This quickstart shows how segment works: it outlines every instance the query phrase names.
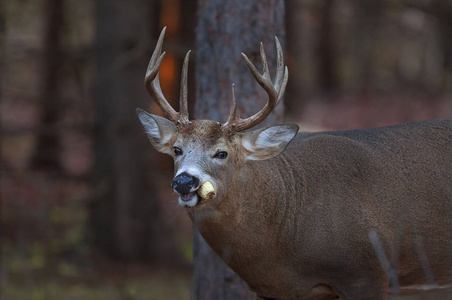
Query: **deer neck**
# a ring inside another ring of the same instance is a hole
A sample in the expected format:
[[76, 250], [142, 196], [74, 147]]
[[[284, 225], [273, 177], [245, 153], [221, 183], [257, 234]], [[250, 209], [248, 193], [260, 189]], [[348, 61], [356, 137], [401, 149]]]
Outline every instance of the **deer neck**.
[[[296, 209], [290, 206], [293, 201], [288, 201], [296, 197], [295, 190], [287, 187], [287, 185], [295, 185], [295, 180], [289, 164], [283, 171], [276, 167], [285, 158], [280, 157], [270, 160], [246, 163], [241, 169], [231, 184], [227, 194], [216, 207], [205, 207], [201, 209], [193, 209], [188, 211], [193, 222], [209, 245], [230, 265], [235, 263], [239, 265], [245, 260], [249, 263], [256, 259], [260, 260], [264, 257], [276, 255], [265, 250], [270, 248], [269, 243], [281, 244], [291, 240], [290, 236], [282, 236], [280, 232], [294, 233], [297, 224], [295, 222]], [[293, 228], [287, 231], [282, 227]], [[240, 251], [242, 255], [236, 255]], [[266, 228], [265, 232], [261, 228]]]

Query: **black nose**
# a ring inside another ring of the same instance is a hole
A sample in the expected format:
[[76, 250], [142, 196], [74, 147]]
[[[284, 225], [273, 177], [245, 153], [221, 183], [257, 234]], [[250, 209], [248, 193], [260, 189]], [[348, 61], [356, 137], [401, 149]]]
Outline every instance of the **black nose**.
[[189, 193], [191, 189], [198, 186], [199, 184], [199, 179], [196, 177], [192, 176], [185, 172], [182, 173], [176, 177], [174, 179], [172, 183], [172, 188], [177, 192], [180, 194], [187, 193]]

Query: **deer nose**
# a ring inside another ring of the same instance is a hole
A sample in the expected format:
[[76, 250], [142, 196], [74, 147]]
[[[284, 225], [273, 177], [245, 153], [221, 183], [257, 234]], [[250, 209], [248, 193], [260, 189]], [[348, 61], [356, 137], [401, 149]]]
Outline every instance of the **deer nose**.
[[184, 172], [177, 176], [176, 176], [172, 182], [172, 185], [171, 185], [174, 190], [180, 194], [187, 193], [189, 193], [191, 190], [199, 185], [199, 179], [185, 172]]

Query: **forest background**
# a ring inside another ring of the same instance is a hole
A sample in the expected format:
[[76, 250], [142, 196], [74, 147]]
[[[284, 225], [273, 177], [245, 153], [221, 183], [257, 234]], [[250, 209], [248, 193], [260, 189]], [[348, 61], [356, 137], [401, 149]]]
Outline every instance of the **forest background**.
[[[168, 52], [160, 73], [162, 87], [167, 99], [177, 99], [181, 64], [186, 51], [195, 47], [197, 1], [171, 0], [9, 0], [0, 2], [1, 158], [0, 182], [1, 192], [1, 244], [0, 299], [188, 299], [192, 268], [192, 228], [184, 210], [178, 206], [169, 184], [172, 176], [172, 159], [154, 151], [142, 131], [136, 134], [139, 124], [134, 111], [137, 106], [156, 114], [162, 114], [146, 93], [143, 82], [146, 67], [161, 28], [168, 25], [164, 48]], [[362, 1], [340, 0], [286, 0], [286, 60], [290, 73], [285, 102], [286, 120], [299, 123], [303, 131], [328, 130], [373, 127], [452, 115], [452, 2], [445, 0], [374, 0]], [[196, 100], [193, 92], [189, 92], [191, 111]], [[194, 91], [195, 77], [190, 75], [189, 90]], [[118, 101], [118, 95], [128, 97], [131, 101]], [[193, 61], [190, 66], [191, 75], [196, 67]], [[114, 15], [112, 10], [125, 12]]]

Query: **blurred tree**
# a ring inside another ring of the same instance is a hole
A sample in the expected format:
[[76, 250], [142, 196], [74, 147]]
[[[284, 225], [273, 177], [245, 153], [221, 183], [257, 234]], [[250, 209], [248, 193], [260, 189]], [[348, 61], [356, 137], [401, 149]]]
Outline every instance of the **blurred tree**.
[[[276, 56], [274, 36], [278, 36], [283, 46], [285, 41], [284, 20], [284, 0], [254, 0], [250, 1], [232, 0], [227, 1], [217, 0], [198, 0], [198, 22], [196, 30], [196, 92], [195, 115], [196, 119], [210, 119], [225, 122], [228, 115], [231, 103], [231, 84], [236, 82], [237, 108], [238, 115], [243, 117], [252, 115], [262, 108], [268, 99], [265, 93], [256, 82], [241, 57], [240, 52], [244, 52], [256, 65], [260, 65], [259, 42], [263, 42], [266, 50], [270, 70], [275, 74], [276, 70]], [[194, 272], [192, 284], [192, 299], [255, 299], [255, 294], [249, 291], [246, 285], [210, 248], [202, 238], [195, 229], [194, 238]], [[266, 120], [262, 126], [266, 126], [283, 121], [283, 105], [280, 104], [276, 110]]]
[[440, 47], [442, 51], [443, 57], [444, 74], [443, 79], [443, 88], [448, 90], [445, 92], [452, 93], [452, 1], [435, 0], [435, 1], [430, 2], [431, 7], [431, 11], [433, 15], [437, 17], [438, 21], [438, 31]]
[[384, 22], [384, 18], [385, 2], [381, 0], [369, 0], [367, 1], [358, 1], [354, 2], [355, 11], [354, 16], [354, 27], [352, 30], [355, 34], [354, 40], [356, 45], [354, 50], [356, 57], [356, 77], [361, 94], [368, 94], [372, 88], [375, 88], [375, 77], [376, 69], [375, 65], [376, 51], [382, 45], [378, 45], [378, 34], [381, 27], [381, 22]]
[[[339, 84], [336, 72], [337, 61], [336, 52], [335, 52], [337, 48], [335, 44], [334, 27], [333, 17], [334, 15], [334, 0], [324, 0], [320, 9], [320, 25], [318, 41], [319, 65], [319, 80], [321, 89], [326, 92], [334, 92], [339, 88]], [[336, 99], [336, 97], [329, 97], [330, 100]]]
[[[191, 49], [195, 48], [195, 38], [196, 16], [196, 10], [197, 0], [191, 0], [189, 1], [185, 0], [181, 0], [180, 13], [180, 38], [183, 45], [185, 49], [187, 48]], [[195, 91], [195, 72], [196, 66], [189, 68], [188, 85], [188, 89], [189, 93]], [[192, 111], [195, 103], [194, 101], [189, 101], [189, 111]], [[180, 56], [179, 66], [181, 66], [186, 53]]]
[[162, 218], [154, 181], [152, 177], [153, 162], [151, 158], [151, 148], [135, 113], [135, 107], [148, 108], [150, 101], [143, 84], [145, 69], [155, 40], [150, 40], [157, 32], [158, 10], [155, 6], [159, 1], [137, 0], [96, 0], [96, 15], [95, 59], [97, 75], [93, 90], [95, 125], [93, 140], [95, 156], [94, 169], [95, 196], [90, 209], [90, 227], [88, 233], [96, 244], [107, 254], [122, 260], [153, 260], [172, 257], [172, 239], [168, 237], [168, 231]]
[[291, 81], [289, 79], [286, 91], [285, 110], [287, 112], [292, 112], [297, 111], [303, 105], [303, 101], [297, 101], [301, 99], [304, 92], [304, 84], [302, 76], [302, 71], [300, 66], [304, 48], [305, 41], [301, 38], [301, 32], [304, 25], [302, 16], [304, 11], [303, 3], [299, 0], [286, 0], [286, 19], [287, 41], [286, 51], [287, 53], [287, 64], [289, 68]]
[[39, 99], [39, 104], [41, 116], [41, 125], [38, 132], [36, 145], [31, 162], [33, 167], [42, 169], [59, 170], [61, 166], [59, 161], [60, 149], [60, 141], [57, 123], [59, 119], [61, 101], [59, 91], [61, 80], [60, 72], [63, 61], [61, 46], [61, 32], [64, 27], [64, 0], [45, 0], [44, 14], [45, 22], [43, 43], [44, 47], [42, 57], [42, 69], [41, 88]]

